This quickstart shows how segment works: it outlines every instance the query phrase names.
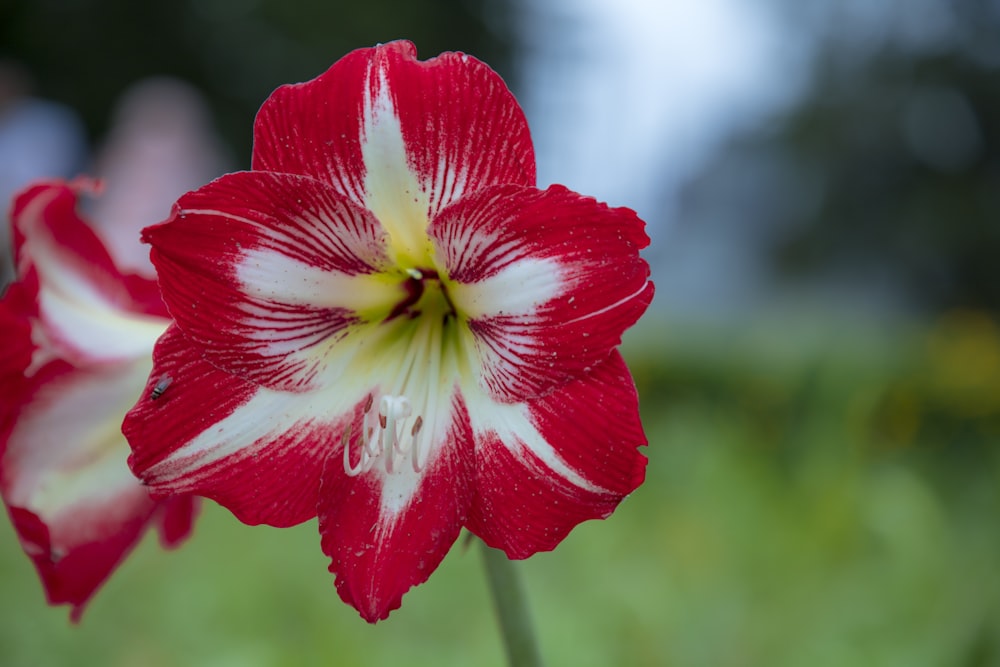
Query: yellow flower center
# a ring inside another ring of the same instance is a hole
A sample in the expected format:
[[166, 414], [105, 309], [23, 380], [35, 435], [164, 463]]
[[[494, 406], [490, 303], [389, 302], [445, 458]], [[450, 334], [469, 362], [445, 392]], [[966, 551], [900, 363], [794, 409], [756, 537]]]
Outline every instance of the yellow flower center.
[[391, 304], [384, 304], [371, 320], [369, 331], [377, 342], [372, 346], [370, 358], [382, 380], [375, 392], [367, 397], [360, 432], [345, 431], [343, 437], [345, 473], [354, 476], [368, 471], [378, 464], [390, 475], [407, 462], [414, 472], [421, 473], [429, 456], [437, 428], [451, 417], [450, 395], [456, 381], [468, 368], [467, 358], [471, 343], [468, 328], [449, 295], [448, 280], [428, 261], [422, 266], [394, 270], [384, 277], [398, 284], [397, 300]]

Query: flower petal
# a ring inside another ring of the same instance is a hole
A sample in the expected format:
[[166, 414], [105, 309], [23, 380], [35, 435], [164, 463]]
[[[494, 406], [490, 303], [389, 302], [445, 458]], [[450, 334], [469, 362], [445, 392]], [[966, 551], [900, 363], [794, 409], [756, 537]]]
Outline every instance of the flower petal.
[[82, 361], [101, 362], [132, 358], [148, 351], [165, 326], [167, 316], [155, 281], [120, 271], [98, 237], [76, 211], [79, 192], [94, 185], [79, 181], [72, 184], [53, 182], [31, 186], [16, 196], [12, 210], [16, 260], [19, 279], [37, 302], [30, 313], [41, 326], [33, 335], [63, 355]]
[[429, 216], [465, 194], [492, 184], [507, 183], [535, 185], [535, 160], [527, 124], [521, 109], [500, 77], [485, 64], [462, 53], [446, 53], [424, 62], [416, 60], [416, 49], [411, 42], [398, 41], [350, 53], [313, 81], [278, 88], [264, 104], [256, 118], [253, 169], [304, 174], [330, 183], [339, 191], [373, 212], [404, 245], [416, 244]]
[[[73, 622], [78, 622], [88, 601], [119, 564], [140, 541], [143, 531], [151, 520], [161, 528], [161, 544], [166, 548], [176, 547], [190, 535], [198, 500], [190, 496], [179, 496], [155, 502], [137, 485], [138, 493], [120, 496], [106, 505], [77, 505], [71, 512], [59, 517], [49, 525], [40, 515], [22, 507], [8, 506], [8, 511], [23, 548], [32, 560], [43, 583], [49, 604], [70, 604], [72, 609], [70, 617]], [[107, 531], [96, 536], [82, 531], [96, 525], [106, 525]], [[108, 518], [123, 514], [123, 520], [108, 523]]]
[[138, 541], [151, 521], [160, 529], [163, 546], [176, 546], [190, 533], [195, 503], [191, 497], [155, 502], [127, 468], [128, 447], [120, 431], [121, 419], [149, 374], [152, 344], [169, 322], [155, 281], [120, 271], [105, 247], [76, 210], [80, 191], [96, 187], [92, 182], [43, 183], [27, 188], [15, 199], [13, 213], [18, 275], [0, 303], [0, 320], [5, 336], [0, 362], [0, 386], [4, 400], [0, 405], [0, 491], [22, 545], [38, 570], [50, 602], [72, 604], [71, 620], [78, 621], [87, 601]]
[[[410, 588], [425, 581], [436, 568], [458, 536], [467, 516], [472, 490], [472, 461], [469, 455], [472, 439], [468, 414], [461, 396], [454, 392], [445, 410], [424, 426], [429, 438], [429, 457], [423, 470], [403, 464], [389, 472], [380, 465], [356, 477], [348, 476], [341, 456], [333, 456], [327, 461], [319, 502], [319, 524], [324, 552], [331, 558], [330, 571], [336, 575], [337, 590], [344, 601], [355, 607], [368, 623], [384, 619], [400, 605], [402, 597]], [[364, 432], [359, 412], [352, 430], [355, 434]]]
[[[149, 369], [149, 360], [141, 360], [128, 364], [107, 365], [88, 370], [75, 369], [60, 360], [45, 365], [11, 397], [16, 421], [8, 424], [0, 467], [0, 490], [26, 553], [33, 559], [52, 604], [68, 602], [74, 606], [73, 619], [78, 619], [84, 604], [134, 546], [157, 506], [126, 465], [128, 448], [120, 430], [120, 420]], [[190, 531], [190, 522], [172, 531], [170, 543], [175, 544]]]
[[[145, 494], [122, 497], [106, 506], [80, 507], [73, 514], [61, 518], [59, 527], [51, 529], [41, 517], [27, 509], [13, 505], [8, 505], [8, 512], [25, 552], [29, 555], [42, 581], [49, 604], [68, 604], [72, 606], [70, 617], [73, 622], [78, 622], [88, 601], [124, 558], [138, 543], [147, 520], [155, 505]], [[96, 525], [106, 509], [115, 509], [128, 515], [115, 523], [114, 529], [106, 535], [90, 538], [70, 531], [74, 525]]]
[[171, 327], [154, 349], [154, 367], [144, 395], [126, 417], [123, 430], [133, 450], [129, 465], [155, 495], [187, 493], [208, 497], [229, 508], [243, 523], [289, 526], [314, 518], [323, 460], [337, 447], [342, 427], [356, 404], [345, 397], [273, 391], [226, 373], [204, 360], [177, 327]]
[[[0, 401], [0, 433], [6, 433], [5, 423], [16, 419], [16, 408], [11, 397], [18, 396], [23, 391], [22, 385], [25, 381], [24, 372], [30, 366], [35, 346], [31, 339], [31, 322], [26, 314], [34, 310], [34, 295], [37, 289], [29, 289], [21, 283], [16, 282], [9, 285], [0, 302], [0, 330], [3, 336], [3, 343], [0, 347], [0, 393], [5, 399]], [[0, 456], [3, 450], [2, 440], [0, 440]]]
[[544, 191], [516, 186], [502, 186], [479, 191], [444, 211], [428, 228], [449, 274], [449, 296], [475, 336], [475, 364], [480, 370], [482, 384], [496, 400], [516, 403], [541, 394], [599, 365], [620, 342], [622, 333], [643, 314], [654, 294], [647, 263], [639, 257], [639, 250], [649, 244], [641, 221], [630, 209], [613, 209], [556, 185]]
[[476, 494], [467, 527], [492, 547], [503, 549], [510, 558], [525, 558], [537, 552], [552, 549], [581, 521], [609, 516], [622, 499], [644, 481], [646, 459], [636, 448], [647, 444], [638, 416], [637, 395], [627, 368], [617, 351], [587, 375], [535, 401], [524, 405], [492, 404], [485, 398], [469, 405], [476, 442]]
[[165, 548], [173, 548], [179, 545], [190, 536], [196, 516], [200, 507], [200, 502], [198, 498], [188, 495], [180, 495], [178, 496], [170, 496], [159, 500], [157, 514], [154, 518], [154, 525], [158, 531], [160, 544]]
[[384, 233], [376, 219], [317, 180], [296, 175], [243, 172], [228, 175], [180, 198], [169, 221], [146, 229], [143, 238], [153, 246], [152, 256], [170, 312], [191, 342], [202, 348], [206, 358], [224, 370], [275, 389], [304, 390], [317, 382], [328, 362], [329, 348], [363, 320], [370, 310], [386, 312], [405, 295], [400, 287], [378, 274], [385, 268]]

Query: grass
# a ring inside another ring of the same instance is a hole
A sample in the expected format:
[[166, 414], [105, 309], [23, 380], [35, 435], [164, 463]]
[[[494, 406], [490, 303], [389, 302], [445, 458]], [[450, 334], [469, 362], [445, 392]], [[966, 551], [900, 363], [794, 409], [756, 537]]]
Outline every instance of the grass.
[[[980, 666], [1000, 664], [1000, 335], [989, 317], [960, 312], [925, 330], [857, 333], [822, 330], [789, 332], [789, 327], [740, 330], [740, 336], [667, 334], [650, 324], [625, 346], [640, 389], [650, 445], [648, 480], [608, 521], [583, 524], [553, 553], [539, 554], [521, 564], [548, 665], [599, 666]], [[165, 552], [147, 539], [93, 600], [79, 627], [69, 625], [65, 611], [46, 607], [35, 574], [6, 522], [0, 525], [0, 664], [15, 667], [92, 664], [110, 667], [279, 667], [332, 665], [501, 666], [503, 659], [477, 549], [458, 543], [429, 582], [411, 591], [388, 621], [370, 627], [338, 599], [319, 546], [314, 522], [289, 530], [242, 526], [221, 508], [206, 503], [192, 540], [176, 552]]]

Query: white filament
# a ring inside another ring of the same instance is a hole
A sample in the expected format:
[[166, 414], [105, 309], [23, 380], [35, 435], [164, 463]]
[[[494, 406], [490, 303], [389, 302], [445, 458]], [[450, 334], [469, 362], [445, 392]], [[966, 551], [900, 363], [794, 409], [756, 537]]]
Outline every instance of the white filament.
[[356, 465], [350, 463], [350, 444], [351, 428], [347, 428], [342, 437], [345, 473], [351, 477], [370, 471], [381, 457], [384, 461], [386, 473], [393, 474], [397, 457], [409, 457], [413, 471], [417, 473], [422, 471], [426, 462], [421, 460], [420, 451], [420, 439], [423, 420], [421, 416], [417, 416], [408, 433], [405, 429], [405, 422], [413, 413], [412, 404], [406, 396], [383, 395], [380, 400], [377, 416], [377, 426], [372, 423], [371, 409], [373, 402], [370, 397], [365, 410], [362, 432], [357, 439], [361, 444], [360, 456]]

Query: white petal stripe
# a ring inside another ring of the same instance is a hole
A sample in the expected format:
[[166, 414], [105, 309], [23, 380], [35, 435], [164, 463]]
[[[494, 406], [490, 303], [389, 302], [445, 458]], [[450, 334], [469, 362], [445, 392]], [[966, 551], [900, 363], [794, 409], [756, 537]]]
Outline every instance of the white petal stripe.
[[375, 83], [375, 96], [367, 95], [365, 99], [361, 144], [365, 173], [366, 206], [379, 220], [392, 238], [391, 244], [397, 251], [401, 249], [409, 261], [422, 261], [430, 248], [425, 233], [428, 222], [429, 198], [410, 166], [400, 120], [393, 103], [385, 70], [376, 59], [377, 71], [369, 71], [369, 77], [376, 76], [378, 82], [366, 81], [366, 90], [371, 92]]
[[613, 310], [635, 299], [648, 290], [652, 289], [652, 283], [646, 282], [638, 289], [633, 293], [613, 303], [598, 310], [588, 312], [578, 317], [568, 320], [562, 323], [564, 325], [570, 325], [596, 317]]
[[7, 500], [11, 505], [27, 508], [45, 518], [51, 517], [81, 502], [111, 502], [117, 496], [140, 486], [127, 467], [128, 446], [121, 432], [121, 419], [143, 387], [152, 362], [147, 356], [122, 365], [112, 365], [92, 371], [70, 373], [48, 383], [36, 394], [35, 399], [20, 415], [8, 441], [4, 464], [9, 474]]
[[[114, 361], [134, 358], [148, 353], [157, 339], [167, 327], [168, 320], [158, 317], [138, 314], [122, 310], [109, 302], [95, 298], [89, 301], [79, 301], [80, 294], [68, 294], [44, 284], [38, 296], [39, 308], [43, 322], [59, 340], [49, 342], [69, 345], [75, 353], [82, 354], [92, 361]], [[92, 296], [99, 296], [95, 290]]]
[[95, 283], [91, 275], [84, 271], [79, 257], [70, 256], [60, 240], [52, 236], [49, 229], [42, 224], [40, 217], [57, 193], [54, 189], [49, 194], [37, 196], [19, 216], [25, 233], [21, 256], [30, 258], [39, 276], [39, 310], [44, 326], [50, 328], [57, 341], [35, 341], [41, 344], [52, 342], [69, 346], [75, 353], [82, 354], [93, 360], [123, 360], [146, 354], [168, 323], [164, 318], [142, 315], [123, 309], [120, 304], [121, 293], [108, 293], [108, 286]]
[[252, 249], [246, 251], [236, 270], [237, 277], [245, 294], [281, 304], [310, 306], [317, 308], [340, 308], [359, 313], [370, 310], [388, 309], [401, 298], [399, 285], [392, 282], [381, 274], [361, 274], [351, 275], [312, 265], [267, 249]]
[[557, 475], [579, 488], [595, 494], [614, 494], [610, 490], [594, 485], [567, 464], [544, 438], [532, 422], [527, 404], [502, 404], [493, 401], [477, 387], [463, 387], [463, 392], [468, 402], [473, 431], [477, 436], [477, 442], [482, 440], [478, 436], [485, 433], [495, 433], [497, 437], [515, 456], [519, 455], [517, 449], [519, 445], [529, 450]]
[[344, 412], [352, 407], [346, 397], [332, 392], [318, 392], [319, 396], [329, 399], [320, 406], [314, 401], [305, 402], [302, 395], [259, 387], [251, 399], [173, 452], [166, 458], [143, 472], [142, 476], [149, 483], [154, 484], [164, 479], [175, 483], [182, 480], [194, 488], [204, 474], [208, 474], [214, 464], [248, 449], [267, 445], [270, 440], [302, 425], [319, 422], [334, 422]]
[[485, 319], [493, 316], [532, 315], [542, 305], [556, 298], [564, 292], [563, 274], [559, 263], [553, 259], [523, 258], [518, 261], [508, 265], [496, 273], [482, 280], [472, 283], [455, 283], [450, 287], [449, 294], [458, 311], [470, 320]]

